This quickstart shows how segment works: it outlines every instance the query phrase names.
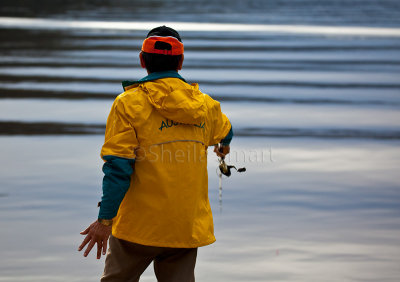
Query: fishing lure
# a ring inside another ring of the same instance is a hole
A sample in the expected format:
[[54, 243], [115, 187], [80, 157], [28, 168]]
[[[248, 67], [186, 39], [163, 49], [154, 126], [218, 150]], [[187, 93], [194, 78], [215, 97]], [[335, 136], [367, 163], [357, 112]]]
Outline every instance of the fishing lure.
[[220, 163], [219, 167], [221, 174], [223, 174], [228, 177], [231, 176], [231, 169], [233, 168], [238, 172], [245, 172], [246, 170], [246, 168], [245, 167], [237, 169], [235, 166], [231, 165], [227, 165], [225, 162], [224, 158], [219, 158], [219, 163]]
[[226, 164], [225, 161], [224, 157], [221, 157], [217, 160], [219, 160], [219, 174], [218, 172], [219, 178], [219, 201], [220, 211], [222, 211], [222, 175], [229, 177], [231, 176], [231, 169], [234, 168], [237, 172], [241, 173], [246, 171], [246, 167], [238, 168], [238, 170], [235, 166]]

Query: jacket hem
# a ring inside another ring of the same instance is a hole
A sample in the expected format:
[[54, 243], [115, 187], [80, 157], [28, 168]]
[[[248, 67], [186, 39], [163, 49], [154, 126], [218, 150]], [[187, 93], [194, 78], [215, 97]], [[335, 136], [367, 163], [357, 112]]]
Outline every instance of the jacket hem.
[[128, 155], [118, 154], [101, 154], [100, 157], [105, 161], [107, 161], [103, 158], [109, 156], [116, 157], [129, 160], [135, 160], [135, 156]]
[[206, 246], [211, 244], [215, 242], [216, 240], [214, 237], [212, 240], [196, 243], [172, 243], [160, 242], [144, 240], [139, 238], [134, 238], [130, 236], [127, 236], [123, 234], [117, 233], [112, 232], [112, 235], [117, 238], [120, 239], [130, 242], [142, 245], [149, 246], [157, 247], [178, 248], [196, 248]]

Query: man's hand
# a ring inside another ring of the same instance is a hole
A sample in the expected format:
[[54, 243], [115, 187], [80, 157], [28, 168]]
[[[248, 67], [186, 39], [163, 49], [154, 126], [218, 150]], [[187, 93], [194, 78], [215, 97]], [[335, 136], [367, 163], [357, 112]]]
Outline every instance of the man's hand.
[[80, 233], [82, 235], [87, 235], [80, 246], [79, 245], [78, 251], [81, 251], [89, 242], [89, 244], [84, 253], [84, 256], [87, 257], [94, 245], [97, 243], [97, 259], [101, 259], [101, 251], [103, 251], [103, 255], [107, 254], [106, 253], [107, 247], [107, 242], [109, 237], [111, 233], [111, 226], [106, 226], [100, 223], [97, 220], [90, 225], [90, 226]]
[[214, 147], [214, 151], [217, 155], [218, 157], [225, 158], [226, 155], [229, 154], [230, 150], [230, 146], [229, 145], [225, 146], [224, 146], [220, 144], [221, 145], [215, 145]]

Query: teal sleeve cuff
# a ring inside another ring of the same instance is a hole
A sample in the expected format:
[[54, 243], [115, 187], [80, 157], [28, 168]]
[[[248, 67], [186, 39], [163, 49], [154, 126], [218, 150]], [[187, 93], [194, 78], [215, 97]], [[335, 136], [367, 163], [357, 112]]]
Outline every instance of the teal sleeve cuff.
[[102, 169], [104, 173], [103, 182], [102, 188], [103, 192], [98, 218], [107, 219], [111, 219], [115, 217], [118, 211], [120, 205], [126, 193], [130, 186], [130, 182], [133, 171], [134, 159], [126, 159], [118, 157], [112, 156], [103, 156], [103, 158], [106, 162], [104, 164]]
[[230, 144], [233, 137], [234, 136], [232, 126], [231, 126], [230, 130], [226, 137], [222, 139], [220, 143], [225, 146], [228, 146]]

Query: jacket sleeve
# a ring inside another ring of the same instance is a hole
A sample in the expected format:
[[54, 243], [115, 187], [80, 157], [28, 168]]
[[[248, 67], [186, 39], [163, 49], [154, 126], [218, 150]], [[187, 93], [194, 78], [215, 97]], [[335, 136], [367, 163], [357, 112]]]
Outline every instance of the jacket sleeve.
[[103, 193], [98, 217], [104, 219], [111, 219], [116, 216], [119, 207], [126, 193], [130, 186], [130, 182], [133, 171], [135, 156], [134, 149], [138, 147], [138, 143], [135, 130], [131, 124], [122, 103], [117, 98], [113, 105], [107, 121], [105, 137], [105, 142], [101, 151], [101, 156], [104, 161], [103, 170], [104, 174], [102, 187]]
[[226, 137], [222, 139], [220, 143], [225, 146], [231, 145], [230, 144], [232, 139], [234, 135], [233, 132], [232, 125], [229, 132], [227, 135], [228, 136], [224, 136]]
[[229, 120], [225, 114], [221, 112], [220, 104], [218, 101], [212, 100], [210, 97], [211, 101], [211, 108], [209, 112], [210, 117], [209, 120], [211, 120], [211, 127], [208, 146], [209, 145], [210, 146], [221, 142], [221, 140], [226, 138], [228, 135], [231, 129], [231, 124]]
[[106, 161], [103, 166], [103, 170], [104, 174], [102, 188], [103, 193], [102, 197], [101, 202], [98, 218], [105, 219], [111, 219], [115, 217], [118, 211], [120, 205], [124, 197], [130, 186], [131, 175], [133, 171], [134, 160], [126, 159], [121, 158], [112, 156], [105, 156], [103, 157]]
[[127, 159], [135, 159], [135, 150], [139, 145], [136, 134], [135, 130], [131, 123], [131, 119], [126, 112], [123, 104], [118, 96], [113, 105], [109, 115], [107, 121], [105, 136], [105, 141], [101, 151], [101, 156], [104, 160], [104, 156], [114, 156]]

